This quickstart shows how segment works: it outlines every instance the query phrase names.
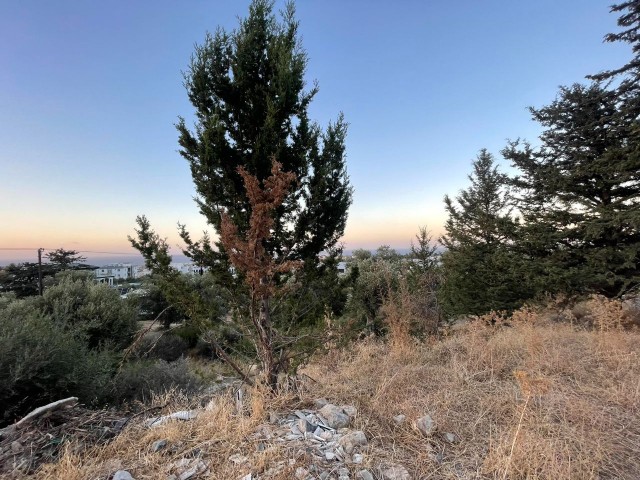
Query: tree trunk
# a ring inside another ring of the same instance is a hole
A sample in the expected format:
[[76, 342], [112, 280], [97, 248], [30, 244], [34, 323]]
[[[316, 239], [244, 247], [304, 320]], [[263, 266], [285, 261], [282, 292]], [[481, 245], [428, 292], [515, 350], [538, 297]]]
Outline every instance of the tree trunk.
[[277, 386], [278, 376], [280, 372], [280, 364], [276, 361], [273, 342], [273, 333], [270, 316], [270, 305], [269, 298], [265, 297], [260, 300], [260, 306], [258, 318], [259, 332], [259, 353], [262, 366], [262, 370], [266, 383], [271, 390], [275, 390]]

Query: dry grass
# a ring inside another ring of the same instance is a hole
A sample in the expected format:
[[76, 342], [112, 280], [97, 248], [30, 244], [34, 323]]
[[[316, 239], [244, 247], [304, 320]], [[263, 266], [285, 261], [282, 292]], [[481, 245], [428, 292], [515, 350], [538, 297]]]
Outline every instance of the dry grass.
[[[107, 479], [117, 460], [139, 480], [165, 478], [172, 462], [200, 449], [212, 473], [197, 478], [236, 480], [248, 472], [261, 473], [278, 462], [288, 462], [279, 479], [295, 478], [295, 467], [305, 465], [305, 455], [272, 442], [259, 452], [254, 434], [273, 411], [287, 411], [309, 403], [313, 398], [324, 397], [336, 404], [351, 404], [359, 408], [354, 427], [364, 430], [371, 443], [365, 452], [365, 466], [374, 471], [379, 462], [402, 463], [416, 479], [521, 479], [629, 479], [640, 478], [640, 333], [623, 329], [620, 320], [609, 314], [619, 308], [602, 302], [588, 310], [595, 328], [590, 330], [568, 323], [556, 323], [560, 314], [552, 316], [549, 309], [523, 309], [510, 320], [511, 326], [490, 327], [482, 320], [473, 323], [461, 333], [443, 340], [418, 342], [405, 335], [402, 321], [392, 345], [372, 338], [340, 351], [335, 350], [313, 360], [302, 372], [311, 377], [304, 393], [284, 394], [273, 400], [255, 389], [247, 395], [244, 414], [238, 414], [231, 396], [221, 398], [196, 420], [150, 429], [134, 424], [112, 443], [78, 454], [70, 446], [58, 464], [45, 466], [37, 477], [44, 479]], [[411, 422], [428, 413], [437, 423], [437, 433], [428, 439], [413, 428]], [[151, 453], [150, 445], [157, 439], [167, 439], [173, 448], [160, 453]], [[228, 458], [235, 454], [252, 455], [253, 467], [233, 464]], [[195, 399], [182, 399], [167, 411], [188, 407]], [[406, 414], [407, 422], [395, 425], [393, 415]], [[453, 443], [447, 442], [443, 434], [452, 433], [457, 437]]]
[[[355, 345], [351, 351], [336, 352], [313, 363], [305, 371], [319, 382], [312, 386], [314, 394], [339, 403], [352, 403], [360, 409], [359, 426], [373, 438], [372, 447], [387, 454], [390, 460], [403, 463], [416, 478], [510, 478], [569, 479], [607, 478], [626, 479], [640, 478], [640, 333], [607, 328], [600, 331], [586, 331], [567, 324], [552, 324], [529, 309], [512, 327], [487, 327], [482, 321], [474, 323], [465, 333], [429, 345], [414, 343], [397, 354], [398, 349], [373, 340]], [[392, 416], [404, 413], [410, 421], [429, 413], [436, 421], [439, 434], [427, 439], [412, 428], [409, 422], [400, 426], [394, 424]], [[458, 440], [452, 444], [443, 439], [444, 433], [454, 433]]]
[[[173, 473], [178, 473], [173, 464], [183, 458], [201, 458], [207, 461], [209, 473], [200, 475], [195, 478], [228, 478], [232, 480], [250, 472], [261, 472], [274, 465], [278, 460], [294, 458], [275, 479], [290, 479], [297, 467], [304, 464], [303, 458], [296, 459], [294, 454], [277, 445], [267, 445], [263, 451], [258, 452], [256, 447], [259, 442], [253, 435], [265, 422], [269, 411], [295, 406], [296, 402], [294, 395], [284, 394], [266, 403], [266, 398], [258, 389], [245, 393], [245, 411], [239, 415], [233, 395], [226, 395], [215, 398], [194, 420], [186, 422], [176, 421], [150, 429], [141, 422], [132, 425], [110, 444], [93, 448], [80, 453], [74, 451], [74, 444], [70, 443], [58, 463], [46, 465], [38, 472], [37, 478], [51, 480], [63, 478], [67, 480], [109, 479], [116, 469], [127, 469], [137, 480], [150, 479], [162, 479]], [[164, 413], [174, 412], [181, 409], [194, 407], [194, 399], [172, 394], [167, 398], [155, 398], [154, 404], [168, 404]], [[228, 458], [237, 454], [252, 457], [252, 466], [235, 463]], [[153, 452], [151, 447], [154, 441], [163, 439], [168, 441], [167, 447], [159, 452]]]

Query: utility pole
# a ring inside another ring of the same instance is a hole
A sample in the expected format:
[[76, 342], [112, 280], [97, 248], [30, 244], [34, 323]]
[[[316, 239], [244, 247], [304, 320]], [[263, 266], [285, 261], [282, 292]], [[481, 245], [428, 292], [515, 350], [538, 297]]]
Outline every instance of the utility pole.
[[43, 294], [43, 287], [42, 266], [42, 253], [44, 249], [39, 247], [38, 252], [38, 269], [39, 291], [39, 295], [42, 296]]

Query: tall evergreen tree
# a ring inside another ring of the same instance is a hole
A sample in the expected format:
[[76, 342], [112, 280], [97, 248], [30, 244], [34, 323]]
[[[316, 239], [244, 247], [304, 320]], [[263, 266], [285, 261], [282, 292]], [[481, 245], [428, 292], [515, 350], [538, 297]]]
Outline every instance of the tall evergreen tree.
[[493, 156], [484, 148], [473, 163], [473, 172], [469, 177], [471, 184], [467, 189], [461, 191], [454, 202], [449, 196], [445, 196], [445, 207], [449, 216], [445, 224], [446, 234], [439, 240], [446, 249], [441, 258], [444, 281], [441, 291], [443, 305], [447, 314], [481, 314], [489, 311], [515, 308], [527, 296], [523, 289], [523, 282], [517, 277], [516, 258], [509, 250], [518, 224], [512, 219], [507, 176], [497, 169]]
[[[242, 167], [261, 182], [270, 175], [272, 156], [280, 163], [284, 171], [294, 174], [298, 182], [274, 214], [273, 235], [266, 246], [268, 251], [279, 257], [315, 263], [320, 252], [334, 246], [343, 233], [352, 196], [345, 166], [345, 139], [347, 127], [342, 115], [324, 131], [307, 117], [309, 105], [318, 91], [317, 83], [306, 92], [304, 77], [308, 58], [301, 46], [293, 3], [288, 3], [279, 23], [273, 15], [273, 0], [253, 0], [248, 15], [231, 34], [219, 28], [214, 35], [207, 35], [203, 44], [196, 47], [185, 80], [188, 96], [195, 109], [195, 128], [191, 131], [182, 117], [178, 123], [180, 153], [189, 163], [197, 194], [196, 201], [201, 212], [216, 232], [220, 232], [222, 215], [228, 215], [244, 234], [248, 228], [251, 209], [238, 168]], [[186, 254], [198, 262], [211, 266], [222, 263], [226, 270], [227, 255], [219, 241], [215, 250], [207, 236], [200, 241], [193, 241], [185, 227], [181, 226], [181, 236], [186, 245]]]
[[632, 48], [633, 58], [623, 66], [616, 69], [604, 71], [587, 77], [597, 81], [608, 80], [617, 77], [623, 77], [618, 89], [619, 93], [637, 95], [640, 89], [640, 0], [632, 0], [610, 6], [612, 13], [621, 13], [616, 24], [624, 30], [619, 32], [607, 34], [604, 38], [605, 42], [624, 42], [630, 44]]
[[[301, 45], [293, 3], [288, 3], [279, 21], [273, 13], [273, 0], [252, 0], [247, 18], [241, 20], [236, 30], [228, 32], [220, 28], [196, 48], [185, 76], [185, 86], [194, 110], [195, 125], [191, 129], [181, 117], [176, 126], [179, 134], [180, 154], [188, 161], [197, 194], [195, 199], [201, 213], [217, 235], [222, 235], [225, 226], [233, 225], [234, 231], [225, 242], [215, 241], [207, 234], [200, 240], [193, 240], [183, 224], [178, 228], [185, 246], [184, 253], [201, 266], [207, 266], [226, 287], [234, 285], [232, 297], [238, 317], [249, 316], [260, 334], [267, 332], [255, 348], [272, 382], [275, 371], [284, 368], [283, 363], [266, 359], [283, 339], [279, 333], [301, 325], [315, 312], [333, 301], [332, 294], [305, 291], [320, 283], [317, 277], [327, 270], [319, 264], [320, 251], [340, 253], [336, 245], [344, 230], [352, 195], [345, 163], [345, 142], [347, 127], [342, 114], [324, 130], [308, 118], [308, 107], [318, 91], [317, 84], [305, 92], [306, 54]], [[206, 304], [191, 291], [171, 264], [168, 244], [153, 231], [148, 220], [143, 216], [137, 218], [136, 238], [130, 238], [131, 244], [142, 253], [170, 302], [193, 322], [212, 328]], [[262, 220], [268, 228], [256, 236], [251, 224], [260, 212], [250, 198], [251, 192], [268, 191], [274, 160], [283, 174], [296, 180]], [[296, 265], [295, 278], [287, 277], [288, 292], [295, 291], [296, 300], [306, 299], [306, 308], [302, 310], [282, 298], [275, 307], [270, 302], [272, 292], [279, 292], [285, 271], [275, 269], [268, 277], [256, 278], [261, 269], [239, 268], [239, 250], [257, 252], [261, 255], [245, 255], [259, 266], [268, 260], [279, 265]], [[218, 338], [209, 337], [217, 353], [234, 366]], [[269, 310], [256, 315], [255, 291], [263, 295], [261, 306]], [[236, 278], [230, 274], [231, 259], [240, 275]], [[244, 325], [241, 317], [235, 324], [242, 332]], [[263, 292], [261, 285], [269, 285], [269, 296]], [[298, 342], [289, 337], [287, 348]], [[300, 276], [312, 282], [295, 282]], [[251, 178], [251, 189], [244, 181]]]
[[546, 128], [540, 136], [541, 148], [533, 149], [528, 143], [511, 142], [502, 153], [523, 173], [514, 180], [520, 194], [519, 205], [525, 223], [523, 242], [531, 255], [537, 258], [538, 277], [544, 279], [543, 289], [553, 291], [594, 291], [611, 296], [620, 295], [637, 285], [640, 278], [640, 147], [637, 119], [621, 102], [619, 93], [595, 84], [587, 86], [576, 84], [570, 87], [562, 87], [557, 100], [541, 109], [530, 108], [533, 118]]

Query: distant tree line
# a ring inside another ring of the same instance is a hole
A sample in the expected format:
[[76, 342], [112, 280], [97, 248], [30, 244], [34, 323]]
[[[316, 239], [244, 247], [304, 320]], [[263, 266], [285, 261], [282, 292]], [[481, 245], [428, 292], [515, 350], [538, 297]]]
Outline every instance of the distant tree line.
[[46, 253], [45, 257], [48, 261], [40, 264], [35, 262], [12, 263], [4, 267], [0, 267], [0, 293], [13, 293], [19, 298], [35, 295], [39, 294], [39, 283], [41, 279], [44, 282], [53, 277], [58, 273], [69, 270], [95, 270], [97, 267], [85, 264], [86, 258], [76, 251], [60, 248]]

